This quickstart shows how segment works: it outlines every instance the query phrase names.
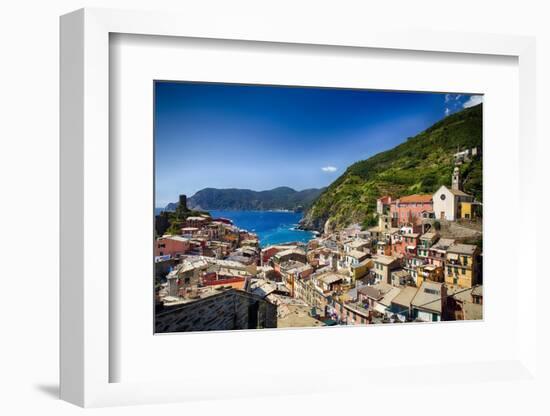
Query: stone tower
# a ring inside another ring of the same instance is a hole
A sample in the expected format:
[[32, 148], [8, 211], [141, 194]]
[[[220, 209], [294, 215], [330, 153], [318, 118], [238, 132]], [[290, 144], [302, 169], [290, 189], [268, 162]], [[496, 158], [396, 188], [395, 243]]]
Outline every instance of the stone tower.
[[459, 167], [455, 167], [453, 172], [452, 179], [452, 189], [455, 190], [461, 190], [461, 184], [460, 171]]
[[180, 209], [185, 210], [187, 210], [187, 199], [186, 195], [182, 194], [180, 195], [179, 196], [179, 205]]

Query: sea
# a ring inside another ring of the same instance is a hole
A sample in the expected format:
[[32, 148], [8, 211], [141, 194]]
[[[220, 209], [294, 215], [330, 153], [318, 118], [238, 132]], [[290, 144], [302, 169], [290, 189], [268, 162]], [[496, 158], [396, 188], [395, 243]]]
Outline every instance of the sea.
[[306, 243], [315, 237], [313, 232], [296, 229], [303, 214], [289, 211], [237, 211], [211, 210], [210, 213], [212, 217], [220, 217], [230, 219], [238, 227], [257, 234], [260, 241], [260, 246], [265, 247], [270, 245], [291, 242], [301, 242]]
[[[238, 227], [257, 234], [262, 247], [289, 242], [301, 242], [306, 243], [315, 237], [314, 233], [310, 231], [306, 231], [297, 229], [298, 223], [302, 218], [303, 214], [299, 212], [285, 211], [240, 211], [210, 210], [211, 217], [220, 217], [229, 219]], [[156, 215], [162, 211], [162, 208], [155, 208]]]

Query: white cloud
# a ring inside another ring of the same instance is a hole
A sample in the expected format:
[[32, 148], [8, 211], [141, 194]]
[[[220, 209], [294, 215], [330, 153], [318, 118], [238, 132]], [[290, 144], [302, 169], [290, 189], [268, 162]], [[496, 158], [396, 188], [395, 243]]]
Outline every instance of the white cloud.
[[482, 99], [483, 99], [481, 95], [472, 95], [468, 100], [463, 103], [463, 107], [466, 108], [472, 107], [481, 103], [482, 103]]
[[446, 104], [449, 103], [451, 103], [453, 101], [457, 101], [463, 96], [460, 94], [456, 94], [449, 93], [445, 94], [445, 100], [444, 100]]
[[445, 116], [448, 116], [451, 112], [450, 108], [445, 108]]
[[324, 172], [331, 173], [336, 171], [337, 169], [336, 167], [332, 166], [326, 166], [321, 168], [321, 170]]

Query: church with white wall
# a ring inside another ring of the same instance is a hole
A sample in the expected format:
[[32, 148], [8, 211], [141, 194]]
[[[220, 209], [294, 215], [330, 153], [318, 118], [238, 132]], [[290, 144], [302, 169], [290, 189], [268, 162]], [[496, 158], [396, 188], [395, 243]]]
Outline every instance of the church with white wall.
[[462, 191], [460, 172], [459, 168], [455, 166], [453, 173], [451, 189], [445, 186], [441, 186], [433, 195], [433, 209], [436, 219], [451, 221], [454, 221], [460, 218], [460, 210], [461, 202], [473, 202], [474, 197]]

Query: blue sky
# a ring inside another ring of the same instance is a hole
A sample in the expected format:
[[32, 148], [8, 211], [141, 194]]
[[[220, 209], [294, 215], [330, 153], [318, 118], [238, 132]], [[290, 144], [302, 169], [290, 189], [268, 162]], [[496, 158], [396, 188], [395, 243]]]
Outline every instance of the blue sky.
[[395, 146], [425, 129], [445, 116], [480, 102], [481, 96], [458, 94], [395, 92], [360, 90], [178, 82], [155, 82], [155, 156], [156, 206], [161, 207], [176, 200], [181, 192], [191, 196], [197, 191], [206, 187], [264, 190], [280, 186], [289, 186], [297, 190], [327, 186], [345, 171], [350, 164]]

